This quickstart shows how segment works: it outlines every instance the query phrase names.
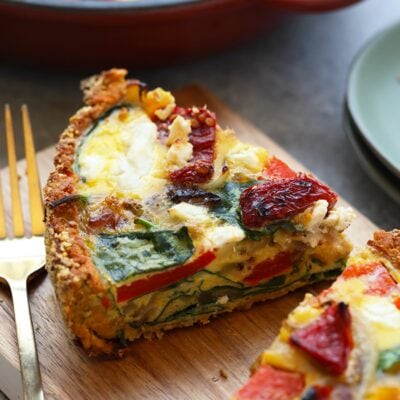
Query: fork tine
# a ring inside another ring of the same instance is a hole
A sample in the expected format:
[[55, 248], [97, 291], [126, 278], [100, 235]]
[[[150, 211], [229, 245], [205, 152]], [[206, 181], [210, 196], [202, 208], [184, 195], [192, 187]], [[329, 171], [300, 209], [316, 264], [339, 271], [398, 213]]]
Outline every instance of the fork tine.
[[2, 239], [6, 238], [7, 232], [6, 233], [5, 215], [5, 211], [3, 199], [2, 188], [1, 179], [1, 175], [0, 177], [0, 239]]
[[24, 226], [21, 202], [17, 170], [14, 137], [11, 112], [10, 108], [8, 104], [5, 104], [5, 111], [6, 134], [7, 142], [7, 149], [9, 166], [10, 182], [11, 193], [12, 209], [12, 218], [14, 234], [15, 237], [20, 237], [24, 236]]
[[25, 147], [25, 152], [27, 167], [27, 171], [29, 194], [32, 235], [43, 235], [44, 229], [43, 219], [44, 219], [42, 198], [41, 195], [40, 181], [39, 177], [33, 138], [32, 130], [29, 115], [28, 107], [24, 104], [21, 108], [22, 116]]

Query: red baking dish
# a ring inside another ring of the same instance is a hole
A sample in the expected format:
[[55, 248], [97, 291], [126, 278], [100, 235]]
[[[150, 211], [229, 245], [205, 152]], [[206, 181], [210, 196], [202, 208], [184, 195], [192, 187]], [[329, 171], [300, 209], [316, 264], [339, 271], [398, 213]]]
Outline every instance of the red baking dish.
[[135, 0], [116, 1], [108, 0], [2, 0], [0, 4], [0, 55], [5, 60], [42, 66], [73, 68], [104, 68], [117, 65], [123, 65], [129, 67], [143, 67], [165, 65], [220, 51], [239, 44], [269, 29], [279, 22], [284, 12], [291, 11], [326, 11], [352, 4], [359, 0]]

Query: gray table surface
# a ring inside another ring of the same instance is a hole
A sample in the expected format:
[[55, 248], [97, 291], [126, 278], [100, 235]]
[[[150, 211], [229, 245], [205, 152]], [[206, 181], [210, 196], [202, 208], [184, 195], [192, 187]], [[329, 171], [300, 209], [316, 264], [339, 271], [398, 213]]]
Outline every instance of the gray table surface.
[[[268, 134], [378, 225], [387, 229], [400, 226], [400, 207], [372, 182], [359, 164], [342, 128], [342, 109], [346, 83], [346, 75], [352, 59], [360, 47], [378, 31], [400, 19], [400, 2], [396, 0], [366, 0], [359, 4], [343, 10], [327, 14], [301, 15], [291, 16], [275, 30], [240, 48], [191, 63], [153, 70], [131, 71], [131, 75], [138, 77], [152, 86], [159, 85], [172, 90], [194, 82], [204, 84], [225, 102]], [[38, 150], [53, 144], [65, 126], [68, 118], [80, 105], [81, 97], [78, 87], [79, 80], [86, 76], [88, 72], [74, 72], [40, 71], [3, 64], [0, 67], [0, 104], [8, 102], [15, 108], [25, 101], [30, 107]], [[4, 137], [0, 136], [0, 149], [4, 148]], [[4, 154], [0, 160], [4, 166]]]

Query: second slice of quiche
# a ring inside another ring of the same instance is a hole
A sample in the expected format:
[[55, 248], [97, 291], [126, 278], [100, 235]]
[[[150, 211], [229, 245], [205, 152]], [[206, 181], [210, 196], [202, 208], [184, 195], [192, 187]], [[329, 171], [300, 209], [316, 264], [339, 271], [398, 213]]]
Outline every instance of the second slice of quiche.
[[234, 400], [400, 400], [400, 230], [394, 230], [389, 232], [381, 231], [376, 232], [366, 248], [359, 251], [349, 259], [345, 269], [330, 288], [317, 295], [307, 294], [304, 299], [289, 315], [282, 325], [279, 334], [268, 349], [263, 352], [254, 366], [253, 375], [243, 387], [234, 395]]
[[73, 116], [59, 143], [53, 171], [46, 186], [47, 263], [66, 322], [85, 348], [94, 353], [108, 353], [143, 335], [147, 337], [167, 329], [208, 321], [211, 316], [279, 296], [311, 282], [333, 278], [340, 273], [351, 248], [342, 233], [352, 219], [352, 210], [335, 207], [337, 195], [313, 176], [296, 172], [262, 148], [242, 143], [231, 130], [224, 130], [217, 123], [215, 114], [204, 106], [187, 108], [178, 107], [172, 94], [159, 88], [150, 91], [139, 81], [125, 79], [126, 71], [113, 69], [84, 82], [85, 106]]

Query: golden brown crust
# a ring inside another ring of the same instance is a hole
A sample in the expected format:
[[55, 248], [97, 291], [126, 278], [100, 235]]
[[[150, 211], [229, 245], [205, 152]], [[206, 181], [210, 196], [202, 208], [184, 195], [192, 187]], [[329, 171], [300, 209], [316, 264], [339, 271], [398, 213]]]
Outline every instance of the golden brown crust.
[[389, 259], [397, 269], [400, 269], [400, 229], [396, 229], [391, 231], [385, 231], [381, 230], [374, 233], [373, 240], [368, 241], [368, 245], [381, 255]]
[[[127, 89], [125, 78], [127, 71], [122, 69], [113, 69], [88, 79], [83, 83], [85, 107], [81, 108], [70, 120], [67, 128], [61, 135], [54, 162], [55, 169], [51, 174], [45, 188], [47, 267], [53, 281], [58, 299], [68, 325], [74, 334], [80, 338], [84, 347], [94, 353], [108, 353], [113, 351], [113, 346], [105, 340], [98, 337], [95, 331], [106, 336], [115, 334], [118, 315], [109, 315], [105, 321], [105, 311], [100, 299], [105, 295], [105, 288], [97, 270], [94, 266], [87, 248], [79, 233], [78, 206], [76, 202], [69, 203], [53, 208], [51, 203], [61, 198], [74, 194], [77, 177], [74, 171], [73, 166], [77, 144], [79, 139], [97, 118], [111, 107], [123, 100]], [[83, 321], [82, 314], [87, 315]]]

